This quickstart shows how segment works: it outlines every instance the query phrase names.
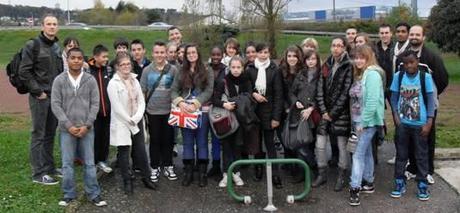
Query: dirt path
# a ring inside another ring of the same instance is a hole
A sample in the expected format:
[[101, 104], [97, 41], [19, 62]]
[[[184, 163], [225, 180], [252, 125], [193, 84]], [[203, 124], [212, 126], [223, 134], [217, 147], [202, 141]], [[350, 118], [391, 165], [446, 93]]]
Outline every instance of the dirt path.
[[8, 79], [8, 77], [5, 70], [0, 70], [0, 113], [29, 114], [28, 95], [21, 95], [17, 93], [15, 88], [11, 85]]

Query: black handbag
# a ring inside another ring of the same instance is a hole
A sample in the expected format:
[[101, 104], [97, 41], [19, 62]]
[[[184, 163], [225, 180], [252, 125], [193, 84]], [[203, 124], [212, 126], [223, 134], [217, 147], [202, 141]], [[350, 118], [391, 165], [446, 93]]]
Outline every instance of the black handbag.
[[301, 119], [299, 122], [293, 123], [290, 122], [293, 111], [291, 110], [290, 110], [285, 121], [283, 128], [282, 136], [283, 138], [284, 147], [291, 150], [296, 150], [314, 141], [314, 136], [308, 120], [311, 119], [303, 120]]

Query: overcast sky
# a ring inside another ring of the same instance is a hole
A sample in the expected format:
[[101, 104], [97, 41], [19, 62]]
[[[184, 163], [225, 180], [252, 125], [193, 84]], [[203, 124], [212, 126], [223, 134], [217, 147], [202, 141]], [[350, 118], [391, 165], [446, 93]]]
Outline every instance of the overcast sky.
[[[72, 9], [84, 9], [92, 7], [94, 4], [94, 0], [0, 0], [0, 3], [5, 4], [25, 5], [55, 7], [55, 3], [59, 3], [62, 9], [67, 9], [67, 2], [69, 2], [69, 7]], [[331, 9], [333, 0], [325, 0], [321, 1], [315, 0], [292, 0], [288, 8], [290, 12], [306, 11], [324, 9]], [[140, 7], [149, 8], [174, 8], [180, 10], [184, 1], [182, 0], [126, 0], [134, 3]], [[398, 0], [384, 0], [386, 1], [378, 0], [336, 0], [336, 8], [348, 7], [365, 6], [372, 5], [393, 6], [398, 4]], [[432, 6], [436, 4], [436, 0], [418, 0], [419, 15], [423, 17], [428, 16]], [[225, 6], [228, 10], [235, 7], [235, 5], [241, 0], [222, 0]], [[108, 7], [110, 6], [115, 7], [120, 0], [101, 0]], [[401, 0], [401, 2], [410, 4], [411, 0]]]

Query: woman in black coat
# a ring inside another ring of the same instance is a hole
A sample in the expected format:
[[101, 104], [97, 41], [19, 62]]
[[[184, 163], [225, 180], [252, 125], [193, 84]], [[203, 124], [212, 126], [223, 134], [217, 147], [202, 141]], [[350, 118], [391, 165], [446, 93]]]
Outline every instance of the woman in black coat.
[[351, 130], [351, 126], [349, 106], [349, 97], [348, 93], [352, 83], [352, 65], [346, 51], [346, 42], [344, 38], [339, 37], [332, 40], [331, 49], [331, 55], [323, 65], [317, 87], [317, 94], [316, 99], [322, 118], [317, 130], [317, 134], [316, 150], [319, 172], [317, 179], [313, 182], [313, 186], [317, 186], [326, 182], [326, 175], [327, 161], [326, 150], [327, 138], [330, 136], [336, 137], [339, 151], [339, 173], [334, 190], [341, 191], [344, 186], [346, 177], [346, 171], [349, 165], [349, 156], [346, 151], [346, 143]]
[[[292, 102], [288, 95], [291, 91], [293, 84], [294, 80], [299, 72], [304, 68], [303, 57], [302, 49], [298, 46], [292, 45], [285, 50], [283, 58], [281, 59], [279, 67], [283, 78], [283, 95], [283, 111], [281, 115], [281, 124], [276, 130], [277, 135], [283, 145], [286, 142], [283, 139], [282, 134], [284, 123], [290, 109], [295, 102]], [[296, 158], [297, 156], [296, 151], [288, 149], [284, 146], [284, 158]], [[295, 164], [287, 164], [286, 167], [290, 172], [292, 176], [296, 175], [298, 168]]]
[[[304, 61], [307, 67], [303, 69], [296, 75], [288, 94], [289, 101], [292, 105], [290, 112], [290, 123], [297, 123], [303, 119], [308, 121], [313, 132], [316, 132], [316, 126], [319, 121], [320, 116], [318, 110], [315, 98], [317, 91], [317, 84], [321, 67], [319, 54], [315, 51], [310, 50], [306, 52], [303, 62]], [[298, 157], [305, 161], [312, 169], [316, 168], [316, 160], [314, 154], [315, 142], [302, 147], [297, 150], [295, 150]], [[303, 175], [300, 175], [298, 181], [303, 180]]]
[[[283, 100], [282, 77], [277, 65], [269, 59], [270, 55], [268, 45], [261, 43], [256, 46], [257, 56], [255, 61], [247, 66], [246, 72], [249, 74], [252, 85], [253, 92], [252, 95], [258, 104], [256, 109], [256, 113], [260, 120], [261, 133], [264, 139], [265, 147], [269, 158], [277, 158], [277, 155], [274, 142], [274, 129], [280, 125], [281, 115], [283, 108]], [[277, 164], [272, 167], [274, 172], [273, 179], [273, 183], [276, 188], [282, 188], [281, 180], [278, 174], [279, 170]], [[262, 166], [255, 166], [256, 173], [255, 180], [260, 182], [263, 172]], [[257, 155], [256, 158], [264, 158], [264, 155]]]
[[[251, 99], [252, 88], [251, 83], [247, 74], [243, 72], [244, 64], [243, 59], [238, 56], [235, 56], [230, 59], [229, 64], [230, 72], [225, 76], [223, 80], [218, 83], [215, 89], [213, 97], [213, 106], [217, 107], [221, 107], [233, 112], [237, 115], [237, 119], [240, 125], [236, 132], [220, 140], [223, 148], [223, 163], [224, 171], [222, 180], [219, 183], [219, 187], [227, 187], [227, 171], [230, 165], [235, 161], [241, 159], [241, 154], [244, 149], [246, 149], [246, 142], [252, 142], [247, 140], [245, 136], [249, 134], [245, 121], [238, 115], [237, 108], [241, 108], [240, 103], [237, 99], [243, 96]], [[240, 186], [244, 185], [244, 183], [240, 176], [239, 171], [231, 174], [236, 186]], [[246, 112], [244, 116], [250, 116]]]

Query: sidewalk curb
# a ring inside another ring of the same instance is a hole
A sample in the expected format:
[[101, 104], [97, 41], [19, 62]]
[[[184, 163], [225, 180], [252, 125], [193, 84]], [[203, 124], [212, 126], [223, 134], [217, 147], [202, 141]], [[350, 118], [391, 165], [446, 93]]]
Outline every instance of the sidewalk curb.
[[435, 151], [435, 160], [459, 160], [460, 158], [460, 148], [436, 148]]
[[[76, 213], [79, 208], [84, 202], [89, 202], [84, 200], [86, 200], [85, 192], [81, 193], [80, 194], [75, 201], [65, 208], [64, 212], [69, 213]], [[112, 175], [113, 172], [114, 174], [114, 170], [110, 173], [106, 173], [101, 170], [97, 170], [97, 179], [99, 183], [101, 179], [107, 176]], [[111, 168], [114, 168], [115, 166], [116, 160], [116, 156], [112, 157], [114, 158], [109, 159], [108, 165], [109, 164]]]
[[444, 178], [443, 176], [439, 174], [435, 171], [436, 175], [440, 177], [444, 182], [446, 182], [449, 187], [454, 191], [455, 191], [458, 196], [460, 196], [460, 191], [455, 188], [448, 180], [444, 179]]

